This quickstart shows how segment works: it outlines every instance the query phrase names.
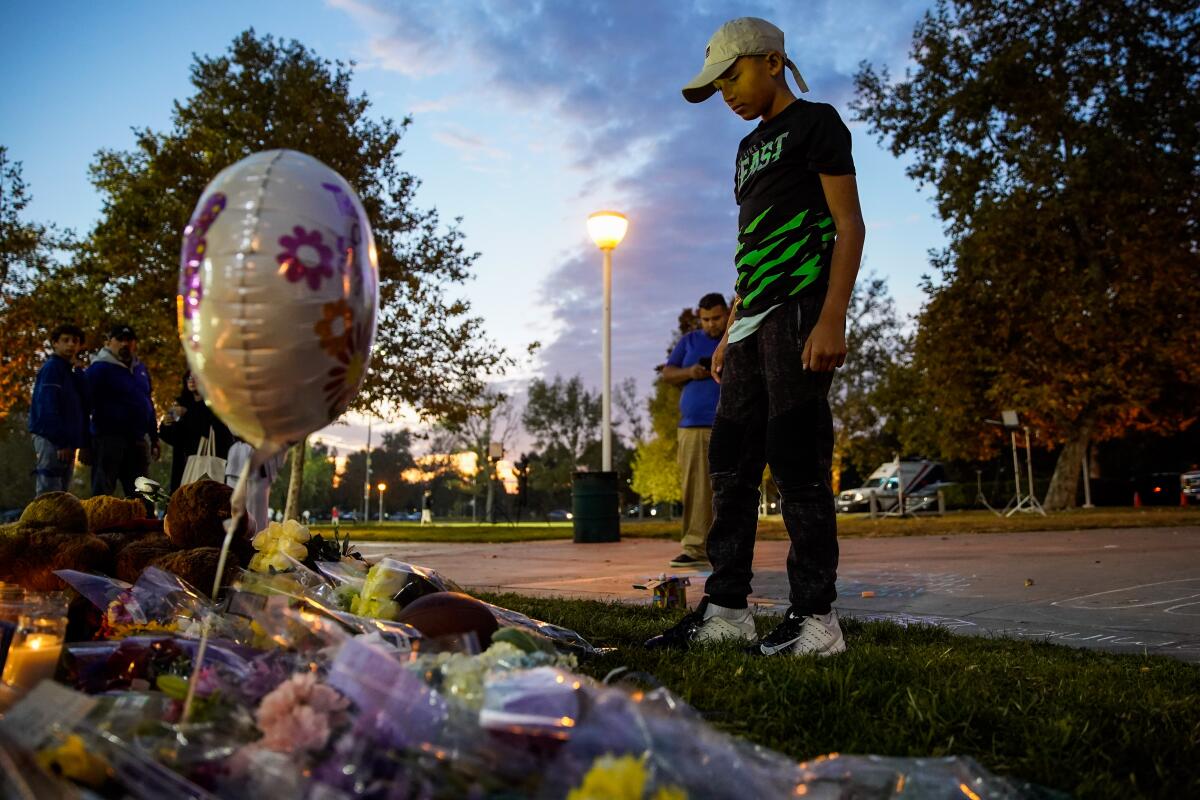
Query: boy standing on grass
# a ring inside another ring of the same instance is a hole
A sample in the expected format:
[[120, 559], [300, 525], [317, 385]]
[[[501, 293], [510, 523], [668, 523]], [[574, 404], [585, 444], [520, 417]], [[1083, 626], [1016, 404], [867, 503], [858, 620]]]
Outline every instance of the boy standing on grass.
[[734, 113], [747, 121], [762, 119], [738, 147], [734, 188], [739, 211], [734, 318], [712, 358], [714, 376], [722, 386], [711, 438], [709, 462], [715, 515], [706, 549], [713, 570], [698, 608], [672, 628], [647, 642], [648, 647], [685, 647], [693, 643], [757, 639], [749, 606], [760, 481], [767, 464], [780, 491], [783, 517], [792, 544], [787, 561], [791, 605], [781, 624], [748, 649], [754, 654], [835, 654], [846, 646], [833, 608], [838, 551], [831, 474], [833, 434], [828, 395], [834, 369], [844, 364], [846, 314], [859, 266], [865, 233], [856, 187], [849, 132], [832, 106], [797, 99], [787, 85], [783, 69], [789, 68], [801, 92], [808, 90], [797, 68], [785, 54], [783, 32], [767, 21], [748, 17], [729, 21], [709, 40], [703, 69], [682, 91], [688, 102], [699, 103], [718, 91]]

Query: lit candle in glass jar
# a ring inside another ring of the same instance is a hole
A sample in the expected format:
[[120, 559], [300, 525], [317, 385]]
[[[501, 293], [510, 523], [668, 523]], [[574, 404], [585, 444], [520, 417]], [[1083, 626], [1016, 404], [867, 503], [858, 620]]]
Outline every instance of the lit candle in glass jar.
[[31, 689], [42, 680], [53, 677], [64, 642], [61, 637], [50, 634], [29, 634], [11, 646], [3, 669], [3, 682], [14, 688], [23, 691]]

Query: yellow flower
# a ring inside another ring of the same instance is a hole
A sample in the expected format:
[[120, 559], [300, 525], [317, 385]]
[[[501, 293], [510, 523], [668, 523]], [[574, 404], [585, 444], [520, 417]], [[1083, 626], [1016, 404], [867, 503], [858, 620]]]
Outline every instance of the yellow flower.
[[606, 755], [597, 758], [585, 777], [581, 786], [570, 791], [567, 796], [567, 800], [642, 800], [647, 775], [643, 760], [630, 755], [616, 757]]
[[687, 792], [683, 788], [673, 785], [665, 787], [660, 787], [653, 796], [652, 800], [688, 800]]
[[83, 740], [77, 735], [71, 733], [60, 745], [40, 751], [37, 756], [38, 763], [46, 770], [87, 786], [97, 788], [104, 784], [108, 776], [108, 764], [101, 758], [89, 753]]
[[308, 528], [293, 520], [289, 520], [283, 523], [272, 522], [255, 536], [252, 542], [253, 547], [258, 551], [251, 559], [249, 569], [254, 572], [267, 573], [272, 569], [278, 572], [288, 571], [292, 565], [291, 559], [302, 560], [307, 557], [306, 543], [312, 538]]

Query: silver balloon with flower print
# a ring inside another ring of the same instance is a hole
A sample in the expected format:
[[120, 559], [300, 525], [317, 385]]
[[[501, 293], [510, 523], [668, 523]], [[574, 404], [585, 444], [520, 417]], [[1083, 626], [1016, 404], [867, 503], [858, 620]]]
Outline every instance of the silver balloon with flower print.
[[378, 261], [369, 222], [355, 191], [340, 175], [313, 157], [288, 149], [253, 154], [220, 172], [206, 188], [184, 233], [177, 307], [180, 336], [192, 372], [207, 403], [234, 432], [258, 449], [268, 444], [280, 449], [327, 425], [345, 411], [365, 377], [374, 335], [378, 304]]

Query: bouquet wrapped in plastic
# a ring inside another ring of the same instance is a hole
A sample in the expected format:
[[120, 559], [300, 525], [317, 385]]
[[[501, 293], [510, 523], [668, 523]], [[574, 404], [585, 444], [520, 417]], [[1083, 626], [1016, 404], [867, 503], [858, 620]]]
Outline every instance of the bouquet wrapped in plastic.
[[[29, 780], [64, 778], [95, 791], [136, 797], [326, 798], [543, 798], [653, 800], [720, 797], [1024, 796], [1026, 787], [988, 774], [969, 759], [900, 759], [830, 754], [804, 763], [717, 731], [668, 690], [601, 683], [578, 673], [578, 659], [595, 652], [579, 634], [503, 608], [466, 600], [488, 610], [499, 625], [485, 650], [421, 632], [393, 618], [424, 596], [459, 589], [434, 571], [388, 558], [368, 567], [346, 559], [307, 565], [280, 549], [285, 570], [249, 571], [215, 604], [169, 573], [149, 569], [135, 585], [74, 572], [62, 576], [106, 613], [108, 640], [68, 643], [52, 690], [39, 688], [0, 723], [0, 755], [34, 765]], [[203, 644], [192, 636], [201, 624], [213, 633]]]

